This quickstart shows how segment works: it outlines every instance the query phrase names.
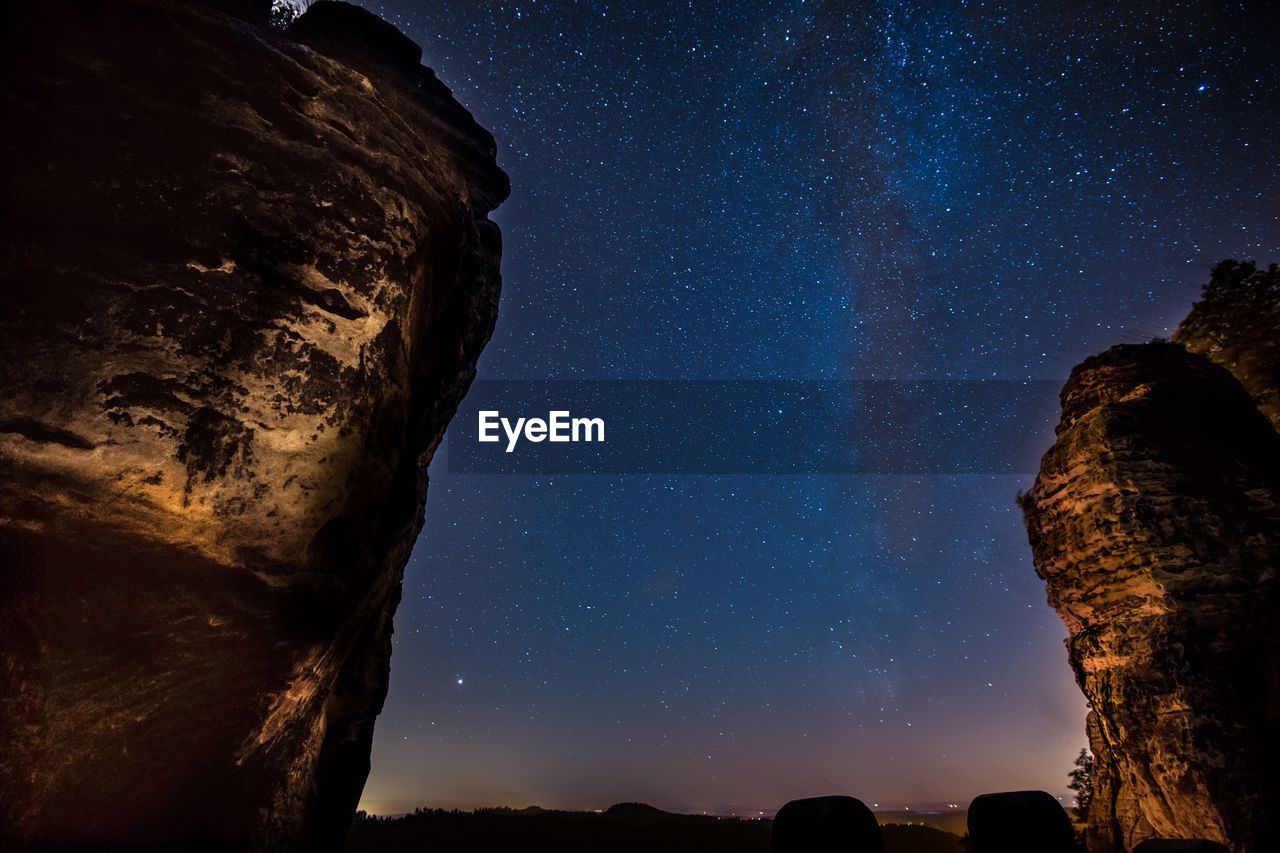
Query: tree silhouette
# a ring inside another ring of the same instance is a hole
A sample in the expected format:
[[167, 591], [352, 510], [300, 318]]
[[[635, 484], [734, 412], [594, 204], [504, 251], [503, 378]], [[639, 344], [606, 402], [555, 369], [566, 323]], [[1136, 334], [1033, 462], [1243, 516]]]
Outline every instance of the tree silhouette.
[[1076, 797], [1075, 810], [1077, 817], [1082, 821], [1086, 819], [1088, 810], [1094, 791], [1094, 758], [1087, 749], [1082, 749], [1075, 761], [1075, 768], [1069, 773], [1070, 781], [1068, 788], [1075, 792]]

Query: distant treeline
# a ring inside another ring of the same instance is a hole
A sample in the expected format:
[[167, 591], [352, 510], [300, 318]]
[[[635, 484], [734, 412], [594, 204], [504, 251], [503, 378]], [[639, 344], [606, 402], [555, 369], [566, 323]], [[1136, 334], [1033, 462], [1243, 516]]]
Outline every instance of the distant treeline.
[[[379, 817], [358, 812], [345, 848], [348, 853], [419, 853], [424, 850], [440, 853], [452, 851], [544, 853], [598, 853], [601, 849], [625, 853], [770, 853], [772, 821], [672, 814], [640, 803], [617, 804], [603, 813], [554, 811], [532, 807], [524, 809], [494, 807], [465, 811], [456, 809], [422, 808], [400, 817]], [[957, 836], [926, 826], [892, 824], [882, 827], [886, 853], [962, 853], [965, 848]]]

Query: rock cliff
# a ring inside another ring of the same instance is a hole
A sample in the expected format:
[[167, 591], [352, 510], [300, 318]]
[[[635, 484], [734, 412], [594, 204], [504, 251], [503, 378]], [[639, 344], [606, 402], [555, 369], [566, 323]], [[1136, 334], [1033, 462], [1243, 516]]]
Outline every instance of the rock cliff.
[[1078, 365], [1063, 390], [1061, 422], [1032, 489], [1022, 501], [1038, 574], [1047, 582], [1049, 602], [1068, 626], [1069, 661], [1091, 706], [1087, 727], [1097, 774], [1086, 838], [1090, 852], [1129, 850], [1146, 838], [1199, 838], [1226, 843], [1236, 853], [1280, 850], [1280, 587], [1280, 435], [1275, 431], [1276, 275], [1223, 264], [1173, 343], [1117, 346]]
[[367, 776], [372, 731], [387, 688], [391, 629], [403, 568], [422, 524], [428, 463], [492, 333], [498, 303], [500, 238], [487, 215], [509, 192], [490, 137], [421, 62], [418, 47], [373, 15], [343, 3], [319, 3], [283, 34], [262, 24], [266, 9], [251, 0], [199, 3], [129, 0], [5, 4], [3, 27], [0, 157], [7, 184], [0, 213], [0, 658], [0, 847], [203, 843], [265, 849], [338, 846]]

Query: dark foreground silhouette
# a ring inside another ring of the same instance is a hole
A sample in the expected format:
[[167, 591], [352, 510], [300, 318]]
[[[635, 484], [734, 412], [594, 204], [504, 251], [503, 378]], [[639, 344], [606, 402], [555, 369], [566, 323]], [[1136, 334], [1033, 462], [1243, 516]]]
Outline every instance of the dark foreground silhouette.
[[825, 796], [790, 801], [779, 810], [773, 822], [772, 839], [774, 853], [852, 853], [884, 853], [883, 835], [873, 812], [859, 800], [846, 796]]
[[[484, 809], [473, 812], [424, 810], [398, 818], [374, 818], [358, 815], [349, 835], [345, 850], [350, 853], [396, 853], [403, 850], [418, 853], [448, 853], [452, 851], [520, 851], [524, 853], [571, 853], [608, 850], [618, 853], [770, 853], [773, 821], [673, 814], [641, 804], [617, 804], [603, 813], [553, 811], [538, 809]], [[960, 853], [964, 850], [957, 836], [926, 826], [892, 824], [881, 827], [885, 853]]]
[[1028, 791], [1003, 792], [980, 795], [970, 803], [968, 811], [969, 835], [973, 848], [981, 853], [1073, 853], [1077, 847], [1071, 820], [1058, 801], [1045, 791]]

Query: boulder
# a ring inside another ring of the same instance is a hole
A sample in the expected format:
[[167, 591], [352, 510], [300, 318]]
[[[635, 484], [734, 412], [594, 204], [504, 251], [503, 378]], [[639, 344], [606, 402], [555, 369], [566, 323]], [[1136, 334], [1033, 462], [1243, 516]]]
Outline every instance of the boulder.
[[1131, 849], [1150, 838], [1204, 838], [1243, 853], [1280, 850], [1280, 622], [1274, 617], [1280, 607], [1280, 438], [1254, 397], [1228, 369], [1175, 343], [1115, 346], [1077, 366], [1061, 393], [1062, 413], [1053, 447], [1045, 454], [1035, 484], [1022, 501], [1037, 573], [1045, 580], [1050, 604], [1067, 625], [1069, 661], [1091, 708], [1086, 726], [1095, 760], [1095, 789], [1088, 816], [1087, 847], [1097, 853]]
[[[334, 849], [340, 846], [368, 772], [373, 728], [387, 689], [392, 625], [403, 568], [422, 525], [427, 465], [473, 373], [498, 311], [500, 238], [487, 214], [509, 191], [490, 137], [429, 73], [402, 49], [387, 51], [386, 26], [357, 8], [327, 2], [319, 24], [303, 15], [299, 39], [254, 22], [256, 2], [50, 1], [6, 6], [2, 33], [0, 253], [0, 616], [0, 847], [212, 844], [223, 848]], [[347, 28], [340, 57], [321, 37], [327, 25]]]
[[1072, 853], [1076, 846], [1071, 820], [1057, 800], [1045, 791], [1018, 791], [982, 794], [969, 804], [967, 815], [968, 833], [973, 853]]
[[777, 813], [773, 821], [772, 840], [774, 853], [873, 853], [883, 853], [884, 848], [878, 823], [873, 812], [859, 800], [848, 796], [825, 796], [788, 801]]

